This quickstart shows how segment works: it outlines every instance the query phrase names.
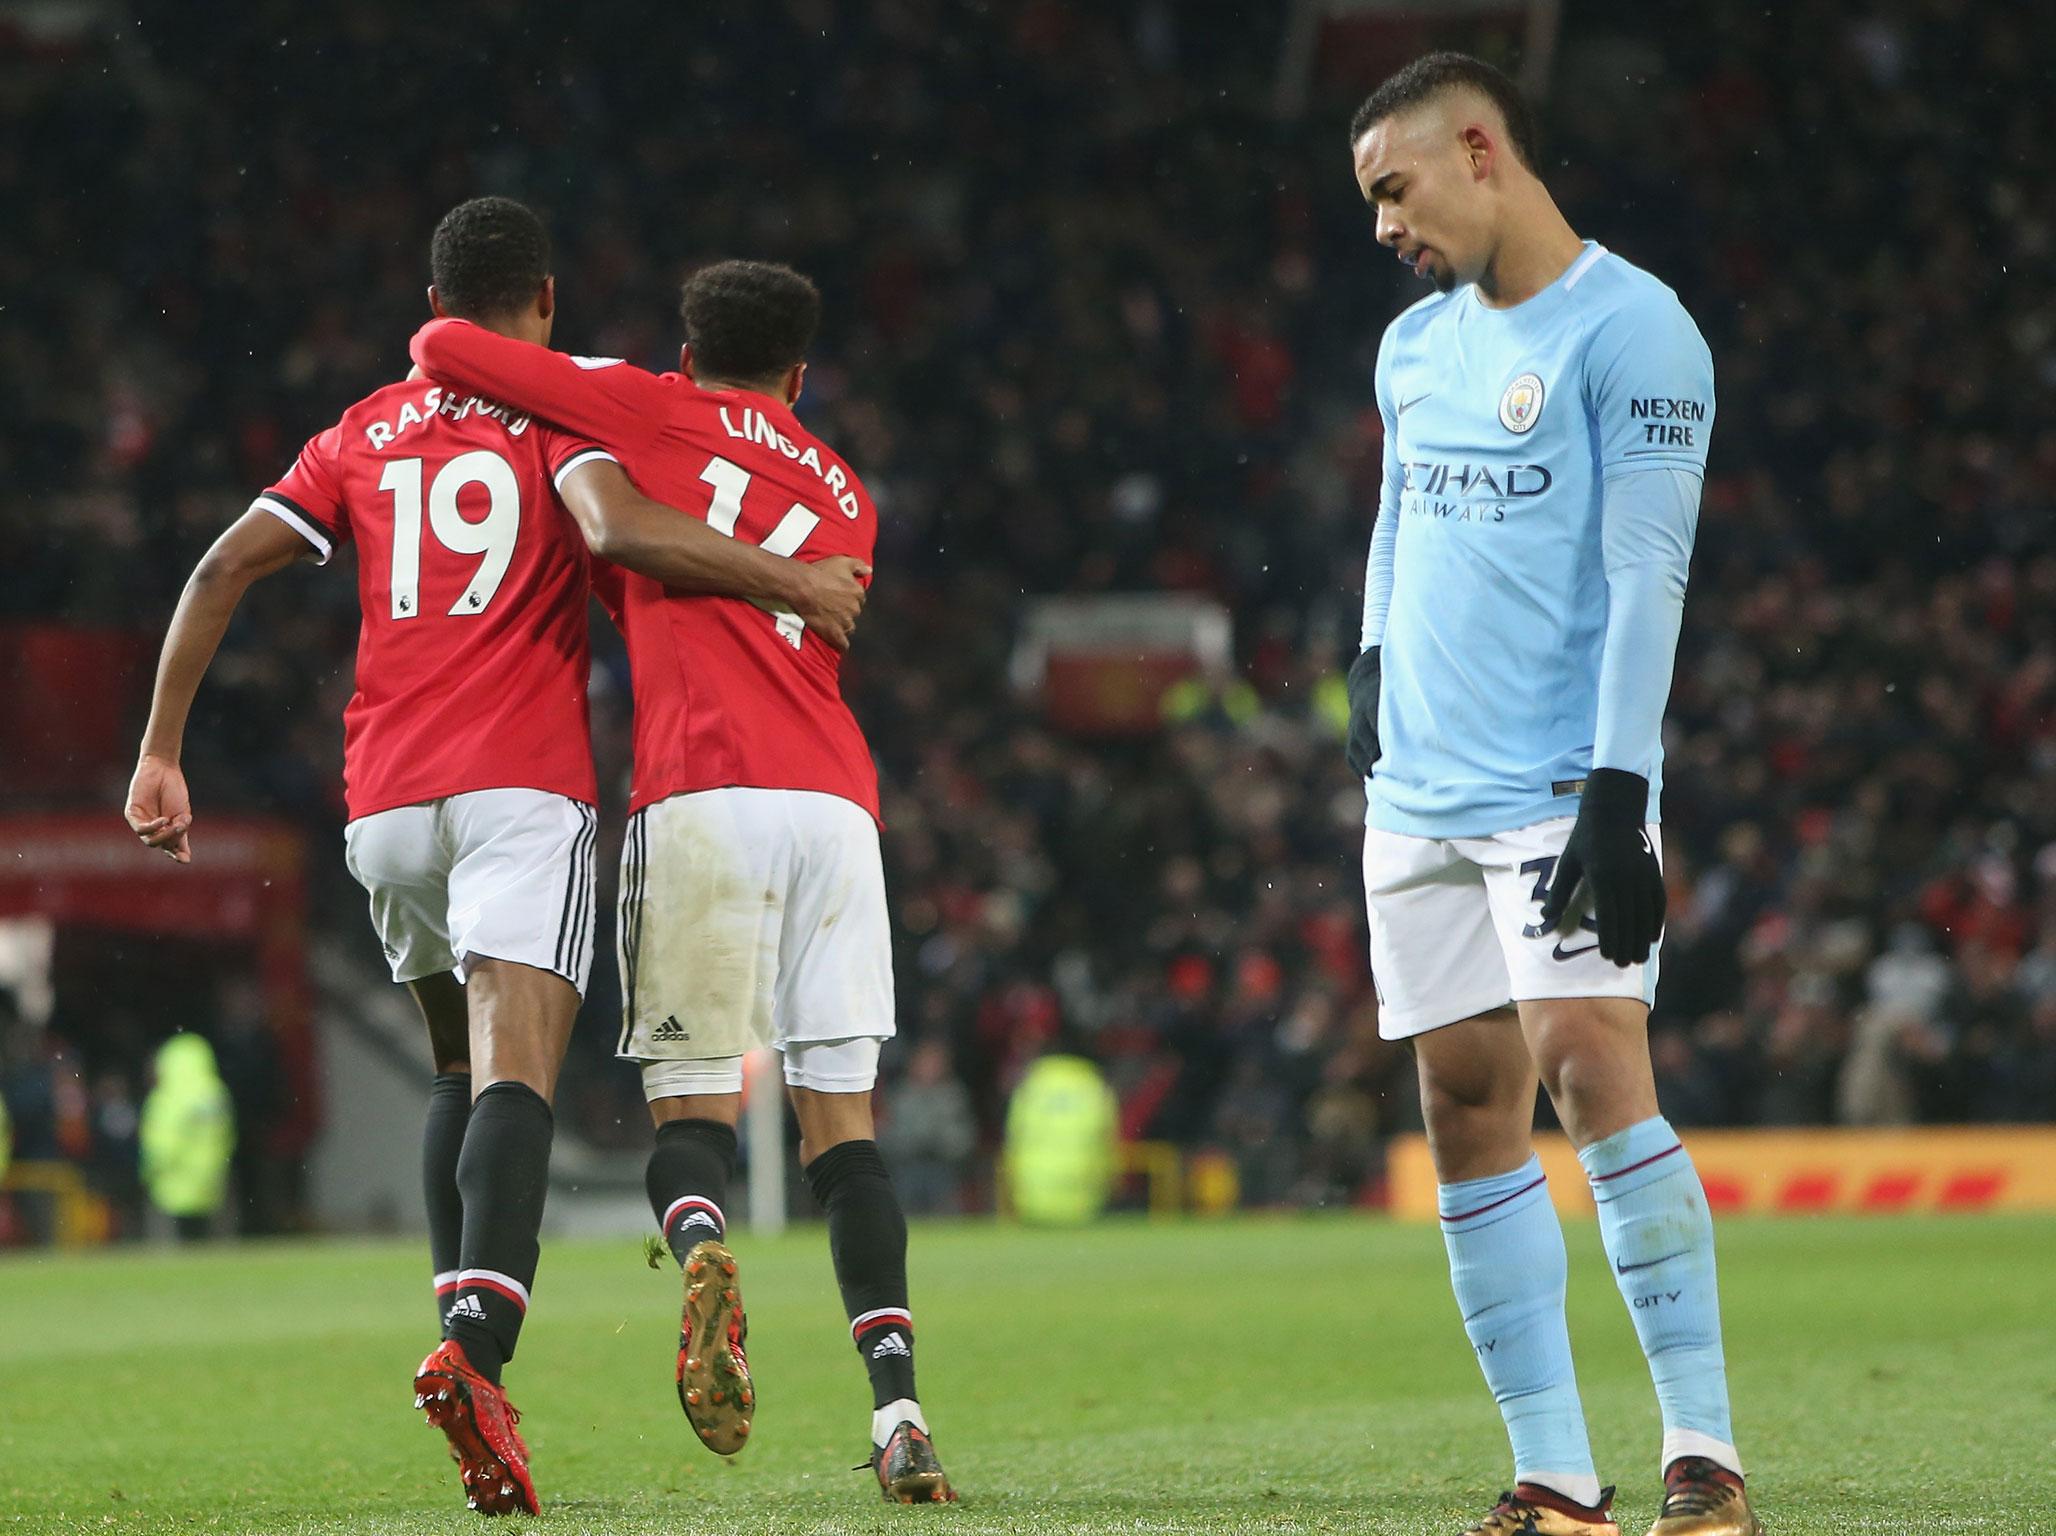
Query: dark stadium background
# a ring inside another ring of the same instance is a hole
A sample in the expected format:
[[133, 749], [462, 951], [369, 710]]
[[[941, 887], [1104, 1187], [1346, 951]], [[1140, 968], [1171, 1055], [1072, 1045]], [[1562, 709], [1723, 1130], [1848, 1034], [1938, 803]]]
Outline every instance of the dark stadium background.
[[[0, 6], [0, 833], [82, 813], [113, 843], [157, 638], [197, 555], [346, 403], [405, 370], [437, 216], [482, 191], [534, 203], [557, 239], [558, 346], [663, 366], [676, 355], [675, 282], [696, 261], [748, 254], [802, 267], [828, 300], [801, 415], [867, 477], [882, 510], [878, 588], [845, 675], [883, 770], [903, 1043], [888, 1054], [887, 1136], [936, 1206], [982, 1205], [1005, 1094], [1026, 1058], [1067, 1025], [1106, 1066], [1129, 1134], [1231, 1159], [1247, 1204], [1336, 1204], [1376, 1198], [1386, 1137], [1417, 1126], [1408, 1058], [1377, 1041], [1356, 866], [1362, 798], [1342, 760], [1339, 706], [1376, 491], [1379, 433], [1369, 382], [1378, 330], [1415, 290], [1371, 236], [1342, 142], [1349, 107], [1387, 68], [1444, 39], [1519, 68], [1530, 20], [1519, 5], [1440, 22], [1356, 16], [1321, 27], [1310, 58], [1289, 54], [1291, 6], [929, 1], [552, 8], [463, 3]], [[1719, 24], [1657, 28], [1647, 7], [1567, 3], [1541, 85], [1547, 177], [1576, 226], [1669, 281], [1713, 345], [1720, 407], [1667, 738], [1671, 924], [1653, 1030], [1665, 1112], [1683, 1126], [2056, 1120], [2056, 223], [2044, 92], [2053, 25], [2029, 6], [1813, 3], [1693, 8]], [[302, 837], [308, 932], [355, 969], [317, 968], [309, 1037], [282, 1035], [251, 944], [70, 921], [56, 928], [49, 1000], [0, 993], [0, 1068], [19, 1161], [71, 1161], [138, 1231], [133, 1122], [155, 1043], [179, 1027], [216, 1039], [244, 1129], [242, 1222], [255, 1231], [319, 1220], [298, 1170], [328, 1113], [306, 1043], [383, 980], [360, 894], [342, 870], [338, 762], [356, 613], [348, 574], [303, 570], [261, 585], [218, 659], [188, 739], [201, 862], [218, 817], [277, 817]], [[1008, 672], [1031, 598], [1140, 591], [1194, 592], [1233, 613], [1232, 669], [1170, 695], [1154, 729], [1105, 739], [1060, 728]], [[593, 1146], [634, 1151], [646, 1136], [634, 1076], [611, 1061], [614, 998], [604, 963], [575, 1044], [559, 1114]], [[626, 771], [625, 668], [608, 641], [593, 704], [611, 807]], [[967, 1102], [979, 1153], [942, 1154]], [[21, 1200], [5, 1236], [47, 1235]]]

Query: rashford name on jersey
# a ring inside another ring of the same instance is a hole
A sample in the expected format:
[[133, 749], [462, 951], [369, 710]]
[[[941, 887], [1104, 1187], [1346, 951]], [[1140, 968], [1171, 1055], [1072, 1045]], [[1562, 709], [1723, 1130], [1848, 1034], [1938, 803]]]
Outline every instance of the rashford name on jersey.
[[438, 385], [431, 385], [417, 402], [412, 399], [405, 400], [392, 420], [376, 419], [363, 423], [362, 431], [372, 450], [382, 451], [402, 434], [440, 418], [462, 421], [475, 414], [497, 421], [505, 427], [509, 436], [520, 437], [530, 428], [531, 417], [511, 411], [508, 407], [476, 395], [459, 395]]

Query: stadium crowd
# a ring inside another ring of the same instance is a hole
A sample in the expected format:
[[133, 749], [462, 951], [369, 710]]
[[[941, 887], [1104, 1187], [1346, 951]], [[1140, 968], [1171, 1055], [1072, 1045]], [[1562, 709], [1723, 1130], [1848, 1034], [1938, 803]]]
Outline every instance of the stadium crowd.
[[[506, 191], [543, 209], [559, 241], [560, 346], [663, 366], [675, 351], [674, 279], [692, 261], [739, 253], [788, 260], [820, 280], [828, 312], [800, 411], [864, 473], [881, 506], [880, 580], [845, 677], [881, 762], [904, 1037], [888, 1059], [887, 1130], [932, 1206], [973, 1198], [1010, 1082], [1059, 1030], [1087, 1043], [1118, 1089], [1127, 1133], [1226, 1151], [1254, 1202], [1347, 1202], [1375, 1186], [1382, 1136], [1416, 1123], [1408, 1058], [1377, 1040], [1356, 862], [1363, 799], [1340, 754], [1339, 678], [1352, 651], [1380, 454], [1369, 367], [1382, 322], [1415, 295], [1372, 237], [1348, 174], [1341, 126], [1367, 78], [1318, 79], [1306, 117], [1275, 114], [1276, 21], [1139, 1], [971, 7], [907, 0], [849, 9], [806, 0], [568, 35], [513, 5], [479, 0], [423, 10], [252, 5], [193, 29], [149, 4], [118, 34], [0, 38], [0, 185], [26, 236], [0, 245], [0, 537], [0, 617], [158, 629], [196, 555], [342, 406], [404, 368], [436, 216], [465, 195]], [[1719, 27], [1628, 36], [1570, 7], [1546, 102], [1546, 172], [1576, 226], [1670, 281], [1710, 339], [1720, 410], [1667, 738], [1666, 849], [1672, 907], [1653, 1031], [1665, 1111], [1680, 1124], [2056, 1119], [2056, 463], [2052, 155], [2030, 70], [2053, 46], [2047, 14], [1925, 0], [1724, 9]], [[309, 571], [258, 589], [215, 671], [187, 756], [200, 810], [282, 809], [312, 833], [324, 921], [371, 941], [339, 856], [339, 714], [349, 687], [355, 597], [347, 576]], [[1158, 733], [1116, 741], [1067, 737], [1005, 683], [1015, 615], [1032, 595], [1145, 589], [1210, 593], [1235, 614], [1234, 670], [1175, 696]], [[592, 996], [564, 1095], [588, 1135], [640, 1145], [634, 1077], [610, 1063], [612, 996]], [[617, 806], [626, 760], [626, 676], [612, 647], [594, 689], [598, 738]], [[65, 1072], [134, 1072], [90, 1016], [63, 1010]], [[7, 1060], [9, 1095], [39, 1071], [18, 1028]], [[77, 802], [114, 813], [125, 762]], [[1475, 22], [1453, 40], [1490, 55], [1495, 35]]]

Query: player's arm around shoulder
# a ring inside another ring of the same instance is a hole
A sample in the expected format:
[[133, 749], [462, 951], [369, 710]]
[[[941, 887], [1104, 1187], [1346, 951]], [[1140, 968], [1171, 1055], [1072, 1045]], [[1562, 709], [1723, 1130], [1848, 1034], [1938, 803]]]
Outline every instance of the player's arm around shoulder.
[[410, 340], [410, 356], [415, 365], [444, 386], [485, 396], [616, 449], [632, 451], [648, 446], [659, 435], [669, 402], [667, 387], [658, 376], [618, 358], [578, 357], [498, 333], [462, 318], [438, 318], [423, 325]]

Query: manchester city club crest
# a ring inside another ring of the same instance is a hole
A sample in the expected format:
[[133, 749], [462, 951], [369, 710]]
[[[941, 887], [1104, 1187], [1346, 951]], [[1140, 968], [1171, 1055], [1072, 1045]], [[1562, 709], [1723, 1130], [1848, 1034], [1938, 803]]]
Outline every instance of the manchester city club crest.
[[1507, 430], [1516, 434], [1524, 434], [1534, 426], [1543, 404], [1545, 387], [1537, 374], [1530, 372], [1516, 377], [1506, 388], [1499, 406], [1499, 419]]

